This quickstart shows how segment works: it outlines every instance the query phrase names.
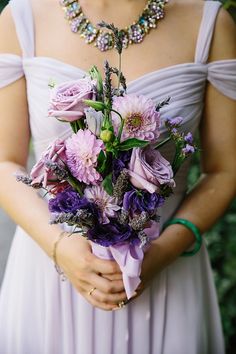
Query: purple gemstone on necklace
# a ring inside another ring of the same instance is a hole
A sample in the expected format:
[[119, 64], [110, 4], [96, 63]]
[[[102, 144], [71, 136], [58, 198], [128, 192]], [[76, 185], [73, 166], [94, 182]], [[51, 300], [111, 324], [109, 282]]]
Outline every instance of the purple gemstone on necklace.
[[142, 41], [144, 37], [144, 32], [141, 26], [134, 24], [136, 25], [131, 25], [129, 29], [129, 34], [130, 42], [133, 43], [138, 43], [142, 42]]
[[113, 48], [114, 44], [114, 42], [113, 35], [110, 33], [100, 33], [98, 37], [97, 36], [96, 45], [101, 51], [106, 51]]
[[70, 25], [72, 32], [76, 33], [77, 32], [80, 30], [80, 27], [86, 20], [85, 16], [81, 13], [80, 15], [72, 20]]

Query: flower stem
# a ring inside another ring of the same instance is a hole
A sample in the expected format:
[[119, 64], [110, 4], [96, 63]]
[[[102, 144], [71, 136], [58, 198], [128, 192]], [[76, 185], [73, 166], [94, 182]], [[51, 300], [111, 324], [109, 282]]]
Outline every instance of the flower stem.
[[121, 121], [120, 128], [119, 126], [118, 136], [117, 136], [119, 143], [120, 141], [120, 140], [122, 133], [124, 125], [124, 121], [125, 122], [123, 118], [119, 112], [113, 109], [110, 110], [115, 113], [120, 117]]
[[117, 88], [119, 91], [120, 85], [121, 71], [121, 52], [119, 55], [119, 60], [118, 75], [118, 84]]
[[164, 145], [171, 140], [171, 137], [169, 137], [165, 139], [159, 143], [158, 143], [155, 145], [154, 146], [155, 149], [158, 149]]

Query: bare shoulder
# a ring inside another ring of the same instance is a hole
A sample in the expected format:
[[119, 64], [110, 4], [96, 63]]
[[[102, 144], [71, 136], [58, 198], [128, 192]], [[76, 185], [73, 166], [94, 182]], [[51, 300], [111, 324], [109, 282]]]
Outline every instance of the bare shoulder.
[[177, 31], [180, 30], [183, 36], [192, 40], [196, 39], [201, 21], [203, 13], [204, 1], [196, 0], [173, 0], [168, 3], [167, 8], [168, 14], [172, 19], [173, 26]]
[[15, 26], [12, 16], [10, 6], [8, 5], [2, 12], [0, 16], [0, 53], [10, 53], [18, 55], [21, 55], [21, 51], [19, 43], [17, 37], [16, 33]]
[[168, 2], [168, 9], [172, 12], [179, 16], [180, 18], [187, 17], [193, 21], [194, 21], [200, 17], [201, 19], [204, 5], [204, 1], [202, 0], [173, 0]]
[[210, 61], [225, 59], [236, 59], [236, 40], [235, 42], [236, 35], [236, 26], [230, 14], [222, 7], [219, 11], [216, 21], [214, 33], [211, 50], [210, 57]]

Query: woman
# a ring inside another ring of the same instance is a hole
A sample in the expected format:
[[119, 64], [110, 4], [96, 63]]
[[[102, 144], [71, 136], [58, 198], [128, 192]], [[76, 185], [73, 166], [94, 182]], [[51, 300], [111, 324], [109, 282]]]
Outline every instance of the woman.
[[[120, 269], [115, 262], [98, 259], [92, 253], [87, 240], [73, 236], [61, 240], [57, 248], [57, 262], [69, 280], [62, 282], [55, 271], [51, 257], [61, 229], [48, 225], [49, 214], [45, 202], [33, 191], [15, 182], [14, 172], [26, 166], [29, 142], [31, 135], [37, 158], [53, 138], [68, 136], [69, 130], [62, 124], [47, 117], [49, 94], [48, 83], [50, 79], [60, 82], [81, 77], [94, 63], [101, 69], [105, 58], [115, 67], [118, 58], [114, 49], [103, 52], [70, 31], [57, 0], [13, 0], [0, 17], [0, 105], [1, 119], [0, 142], [0, 203], [19, 225], [12, 246], [0, 297], [0, 353], [23, 354], [27, 353], [118, 354], [224, 353], [224, 347], [218, 307], [207, 252], [205, 246], [193, 257], [180, 257], [194, 242], [194, 234], [183, 225], [175, 224], [166, 228], [145, 255], [141, 274], [142, 284], [135, 297], [121, 310], [118, 304], [126, 300]], [[162, 119], [180, 115], [184, 117], [184, 129], [194, 133], [200, 123], [203, 175], [197, 186], [186, 197], [186, 180], [189, 164], [185, 164], [176, 178], [177, 188], [162, 210], [162, 223], [174, 216], [186, 219], [200, 229], [202, 233], [209, 229], [224, 212], [235, 194], [236, 169], [234, 156], [235, 146], [235, 73], [236, 65], [233, 21], [225, 11], [220, 9], [220, 3], [214, 1], [172, 0], [166, 7], [166, 16], [140, 43], [131, 45], [123, 53], [123, 70], [128, 80], [128, 91], [146, 95], [158, 102], [170, 95], [173, 102], [162, 110]], [[136, 21], [146, 4], [145, 0], [101, 0], [97, 1], [81, 0], [80, 4], [86, 17], [94, 24], [102, 20], [123, 28]], [[167, 145], [163, 152], [169, 159], [173, 152], [171, 146]]]

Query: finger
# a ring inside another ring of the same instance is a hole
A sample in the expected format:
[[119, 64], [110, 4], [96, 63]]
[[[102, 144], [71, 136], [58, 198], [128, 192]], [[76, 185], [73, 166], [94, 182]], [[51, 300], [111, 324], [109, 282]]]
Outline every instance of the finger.
[[120, 267], [119, 266], [116, 261], [100, 259], [101, 258], [94, 256], [96, 255], [92, 255], [91, 258], [91, 267], [94, 272], [99, 273], [106, 274], [110, 274], [121, 273]]
[[90, 296], [91, 296], [97, 300], [98, 302], [106, 304], [110, 304], [115, 306], [119, 305], [117, 304], [122, 301], [127, 302], [127, 296], [125, 292], [118, 293], [114, 294], [108, 294], [104, 293], [97, 289], [95, 289]]
[[82, 293], [82, 294], [89, 303], [93, 306], [106, 311], [110, 311], [115, 309], [117, 308], [117, 304], [113, 305], [114, 304], [104, 303], [99, 301], [95, 298], [87, 293]]
[[123, 279], [122, 274], [123, 273], [109, 274], [102, 274], [100, 273], [99, 275], [106, 279], [111, 280], [121, 280]]
[[122, 280], [112, 280], [112, 281], [107, 279], [94, 273], [90, 273], [88, 276], [87, 281], [102, 292], [105, 293], [119, 293], [123, 291], [124, 291], [124, 285]]

